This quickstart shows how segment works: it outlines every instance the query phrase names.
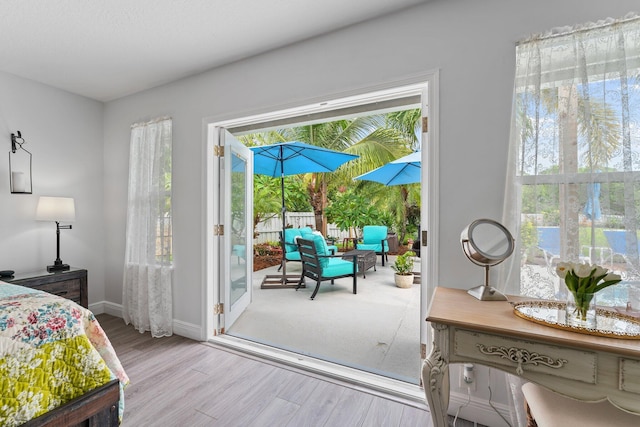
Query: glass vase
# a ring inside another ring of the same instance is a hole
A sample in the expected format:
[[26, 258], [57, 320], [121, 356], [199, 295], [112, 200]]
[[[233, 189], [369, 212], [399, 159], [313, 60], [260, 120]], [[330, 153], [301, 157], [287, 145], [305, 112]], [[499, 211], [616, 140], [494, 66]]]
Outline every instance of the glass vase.
[[595, 293], [574, 293], [570, 291], [567, 296], [566, 309], [566, 323], [570, 326], [591, 329], [597, 329], [596, 306], [596, 302]]

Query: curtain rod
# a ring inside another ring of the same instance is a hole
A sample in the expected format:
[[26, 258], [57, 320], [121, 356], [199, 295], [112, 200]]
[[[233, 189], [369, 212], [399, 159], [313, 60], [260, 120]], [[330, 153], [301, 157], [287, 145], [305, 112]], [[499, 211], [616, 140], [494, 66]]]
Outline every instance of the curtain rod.
[[622, 18], [617, 19], [609, 18], [594, 22], [590, 22], [583, 24], [579, 24], [572, 26], [556, 27], [544, 33], [533, 34], [526, 39], [516, 42], [516, 46], [533, 42], [551, 39], [578, 33], [585, 32], [618, 24], [623, 24], [637, 20], [640, 20], [640, 15], [634, 12], [630, 12]]
[[133, 123], [131, 126], [131, 128], [143, 126], [152, 124], [160, 122], [167, 120], [171, 120], [171, 116], [162, 116], [145, 122], [141, 122]]

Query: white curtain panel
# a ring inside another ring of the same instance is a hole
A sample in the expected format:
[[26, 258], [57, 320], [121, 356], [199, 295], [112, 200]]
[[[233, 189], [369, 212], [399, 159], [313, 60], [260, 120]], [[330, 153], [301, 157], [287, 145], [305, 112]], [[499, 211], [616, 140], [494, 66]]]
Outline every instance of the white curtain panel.
[[503, 268], [504, 288], [507, 293], [546, 298], [562, 297], [563, 287], [555, 274], [557, 261], [581, 261], [601, 264], [620, 273], [627, 279], [639, 278], [637, 221], [640, 216], [640, 18], [634, 14], [624, 18], [553, 30], [548, 34], [533, 37], [518, 44], [508, 171], [503, 221], [517, 240], [515, 255]]
[[160, 118], [150, 122], [134, 124], [131, 130], [129, 170], [129, 179], [123, 295], [123, 316], [126, 323], [132, 323], [140, 333], [150, 330], [152, 337], [172, 336], [172, 279], [173, 275], [171, 237], [171, 170], [172, 120], [168, 118]]
[[[516, 65], [508, 172], [503, 215], [503, 222], [516, 238], [516, 251], [500, 270], [502, 289], [505, 293], [548, 299], [566, 299], [566, 288], [554, 271], [558, 261], [575, 261], [595, 263], [622, 274], [629, 281], [640, 280], [638, 256], [638, 222], [640, 215], [640, 18], [633, 13], [621, 19], [612, 19], [571, 27], [559, 28], [517, 43]], [[513, 422], [523, 421], [519, 379], [513, 377], [509, 381], [518, 414], [513, 414]], [[626, 296], [610, 294], [611, 302]]]

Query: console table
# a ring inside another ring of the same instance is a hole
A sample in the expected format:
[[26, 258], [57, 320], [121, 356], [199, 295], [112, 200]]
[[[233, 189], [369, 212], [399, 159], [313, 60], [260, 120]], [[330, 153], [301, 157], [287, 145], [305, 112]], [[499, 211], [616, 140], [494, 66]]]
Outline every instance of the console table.
[[[594, 401], [608, 398], [614, 405], [640, 415], [640, 341], [587, 335], [548, 327], [517, 317], [508, 301], [481, 301], [467, 294], [465, 290], [438, 287], [435, 291], [426, 321], [431, 322], [434, 335], [434, 346], [422, 369], [422, 378], [427, 401], [436, 427], [447, 426], [447, 413], [449, 402], [449, 363], [474, 363], [488, 366], [516, 375], [567, 396], [586, 401]], [[509, 296], [510, 301], [522, 301], [528, 298]]]
[[56, 272], [49, 272], [45, 269], [38, 271], [27, 273], [19, 273], [10, 278], [3, 278], [2, 281], [14, 284], [36, 289], [54, 294], [72, 300], [88, 309], [87, 274], [87, 269], [69, 268], [69, 270]]

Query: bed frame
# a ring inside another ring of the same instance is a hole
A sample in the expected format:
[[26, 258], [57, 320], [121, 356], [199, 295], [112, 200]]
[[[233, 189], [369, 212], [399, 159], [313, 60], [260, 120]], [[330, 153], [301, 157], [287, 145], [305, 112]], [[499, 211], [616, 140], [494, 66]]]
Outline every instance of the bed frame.
[[64, 405], [25, 423], [21, 427], [66, 427], [70, 426], [79, 427], [115, 427], [119, 425], [119, 401], [120, 397], [119, 380], [113, 380], [108, 383], [70, 401]]

